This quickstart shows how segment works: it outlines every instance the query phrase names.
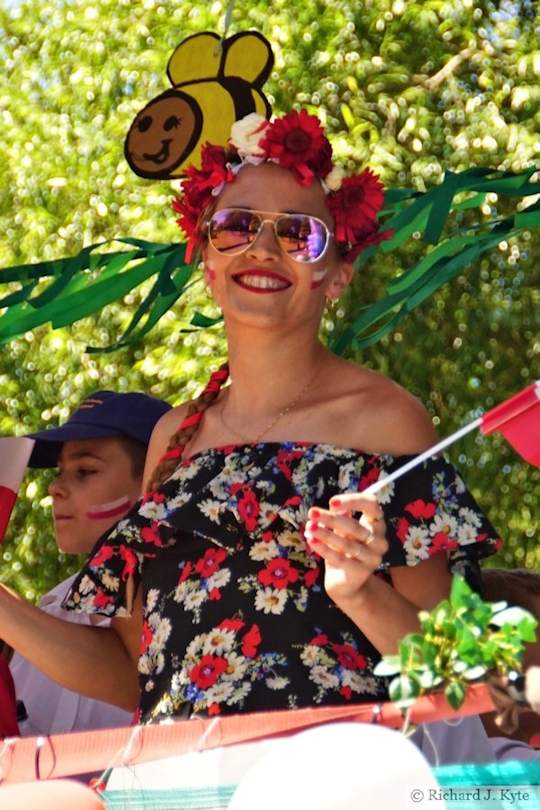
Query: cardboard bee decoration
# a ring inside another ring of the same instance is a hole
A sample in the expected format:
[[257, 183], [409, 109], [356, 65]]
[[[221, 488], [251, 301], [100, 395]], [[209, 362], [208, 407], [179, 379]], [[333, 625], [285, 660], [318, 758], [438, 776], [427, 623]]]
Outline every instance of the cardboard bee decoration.
[[269, 42], [258, 32], [249, 31], [238, 33], [222, 41], [217, 34], [209, 32], [192, 35], [185, 40], [174, 50], [166, 70], [173, 87], [152, 100], [135, 118], [126, 137], [124, 148], [126, 158], [132, 170], [139, 176], [150, 179], [172, 179], [183, 175], [185, 167], [190, 164], [200, 167], [200, 149], [205, 142], [226, 146], [233, 122], [253, 112], [270, 118], [271, 108], [261, 89], [275, 63]]

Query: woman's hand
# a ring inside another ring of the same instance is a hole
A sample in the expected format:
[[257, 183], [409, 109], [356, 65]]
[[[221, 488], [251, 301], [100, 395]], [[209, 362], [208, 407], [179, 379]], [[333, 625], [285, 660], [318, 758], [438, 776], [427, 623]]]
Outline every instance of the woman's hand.
[[[366, 496], [359, 493], [352, 493], [331, 498], [328, 510], [317, 507], [310, 509], [305, 529], [306, 540], [312, 550], [325, 560], [325, 590], [337, 605], [347, 612], [347, 603], [358, 597], [364, 585], [371, 575], [379, 566], [388, 547], [385, 537], [386, 527], [381, 508], [375, 496]], [[353, 517], [353, 512], [362, 512], [359, 520]]]

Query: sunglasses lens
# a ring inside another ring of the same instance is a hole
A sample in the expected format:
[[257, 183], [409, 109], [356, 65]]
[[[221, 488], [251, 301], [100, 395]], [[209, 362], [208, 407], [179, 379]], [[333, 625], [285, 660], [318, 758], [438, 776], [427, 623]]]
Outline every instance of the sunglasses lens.
[[[299, 262], [309, 263], [318, 260], [324, 252], [328, 243], [329, 231], [322, 221], [309, 215], [279, 215], [274, 223], [275, 234], [280, 248], [289, 256]], [[243, 209], [227, 208], [215, 212], [208, 224], [208, 233], [210, 242], [216, 251], [230, 255], [241, 253], [256, 239], [265, 220], [260, 212]]]
[[222, 209], [214, 214], [209, 223], [208, 231], [211, 244], [218, 252], [234, 255], [243, 251], [247, 245], [254, 241], [259, 231], [261, 223], [261, 218], [253, 212], [242, 209]]
[[275, 227], [279, 244], [283, 251], [299, 262], [313, 262], [320, 258], [327, 246], [329, 235], [328, 229], [323, 222], [313, 217], [302, 215], [286, 215], [278, 218]]

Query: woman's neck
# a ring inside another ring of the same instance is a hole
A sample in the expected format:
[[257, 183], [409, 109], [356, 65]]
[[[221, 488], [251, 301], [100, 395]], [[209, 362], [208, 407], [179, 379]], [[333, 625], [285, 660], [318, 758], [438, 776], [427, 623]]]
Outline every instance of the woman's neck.
[[245, 411], [247, 402], [251, 412], [269, 414], [283, 406], [285, 400], [300, 391], [318, 375], [329, 352], [318, 340], [309, 345], [299, 341], [272, 340], [267, 337], [257, 342], [244, 340], [237, 342], [229, 340], [229, 365], [231, 386], [228, 395], [230, 411], [238, 409]]

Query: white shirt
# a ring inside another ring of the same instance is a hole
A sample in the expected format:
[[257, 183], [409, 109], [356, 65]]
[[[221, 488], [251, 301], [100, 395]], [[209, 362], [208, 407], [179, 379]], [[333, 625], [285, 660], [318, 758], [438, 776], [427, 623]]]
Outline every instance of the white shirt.
[[[13, 654], [10, 666], [15, 684], [17, 700], [23, 700], [28, 716], [28, 723], [21, 723], [21, 736], [49, 735], [88, 730], [111, 728], [132, 725], [133, 714], [110, 704], [88, 698], [62, 687], [17, 653]], [[76, 575], [62, 582], [44, 596], [40, 603], [40, 608], [49, 614], [70, 622], [84, 625], [107, 626], [111, 623], [108, 617], [62, 610], [61, 603]]]

